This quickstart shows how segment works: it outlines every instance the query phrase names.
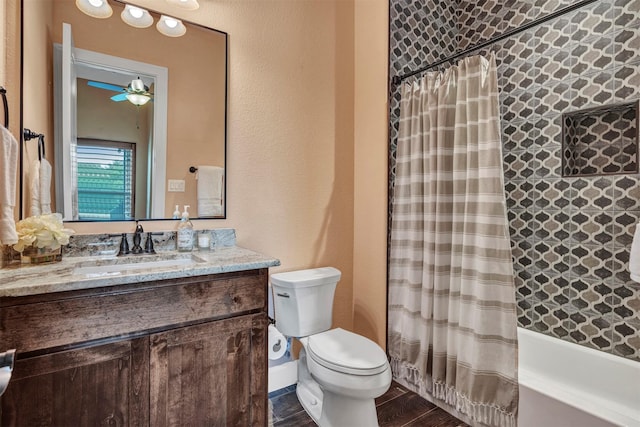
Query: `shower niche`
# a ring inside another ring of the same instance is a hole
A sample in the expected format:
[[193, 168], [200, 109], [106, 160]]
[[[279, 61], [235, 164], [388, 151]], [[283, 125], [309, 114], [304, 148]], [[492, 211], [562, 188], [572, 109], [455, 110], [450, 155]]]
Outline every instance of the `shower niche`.
[[619, 174], [633, 174], [638, 173], [638, 124], [639, 100], [631, 103], [609, 105], [566, 113], [562, 114], [562, 177], [570, 177]]

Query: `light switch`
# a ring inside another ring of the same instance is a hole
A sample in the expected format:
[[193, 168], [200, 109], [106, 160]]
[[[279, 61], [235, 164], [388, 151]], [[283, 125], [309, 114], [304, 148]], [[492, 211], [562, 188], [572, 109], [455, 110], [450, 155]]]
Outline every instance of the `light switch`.
[[185, 190], [185, 181], [183, 180], [177, 180], [169, 179], [168, 182], [168, 192], [184, 192]]

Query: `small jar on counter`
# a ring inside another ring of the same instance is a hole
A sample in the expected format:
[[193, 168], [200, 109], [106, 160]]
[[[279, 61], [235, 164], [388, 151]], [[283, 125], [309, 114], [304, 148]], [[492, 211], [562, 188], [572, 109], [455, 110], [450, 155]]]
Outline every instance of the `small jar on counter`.
[[210, 232], [205, 230], [203, 230], [198, 232], [197, 236], [198, 248], [201, 251], [207, 251], [210, 249], [210, 245], [211, 237]]

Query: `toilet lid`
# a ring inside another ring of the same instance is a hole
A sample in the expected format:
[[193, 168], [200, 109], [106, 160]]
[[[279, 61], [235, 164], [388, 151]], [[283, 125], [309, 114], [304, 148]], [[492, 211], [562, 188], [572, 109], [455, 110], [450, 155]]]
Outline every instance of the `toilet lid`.
[[374, 375], [384, 371], [388, 365], [386, 354], [376, 343], [364, 337], [339, 328], [309, 336], [307, 348], [309, 355], [318, 363], [330, 369], [340, 372], [358, 375]]

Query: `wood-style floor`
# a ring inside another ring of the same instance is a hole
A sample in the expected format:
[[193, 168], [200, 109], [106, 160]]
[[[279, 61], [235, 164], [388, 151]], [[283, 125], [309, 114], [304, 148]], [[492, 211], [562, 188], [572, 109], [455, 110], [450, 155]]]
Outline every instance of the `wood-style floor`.
[[[394, 381], [388, 391], [376, 400], [376, 406], [380, 427], [398, 427], [402, 426], [413, 427], [468, 427], [467, 425]], [[269, 397], [273, 407], [273, 427], [312, 427], [316, 425], [303, 409], [298, 400], [294, 388], [289, 388], [281, 392], [275, 392]]]

